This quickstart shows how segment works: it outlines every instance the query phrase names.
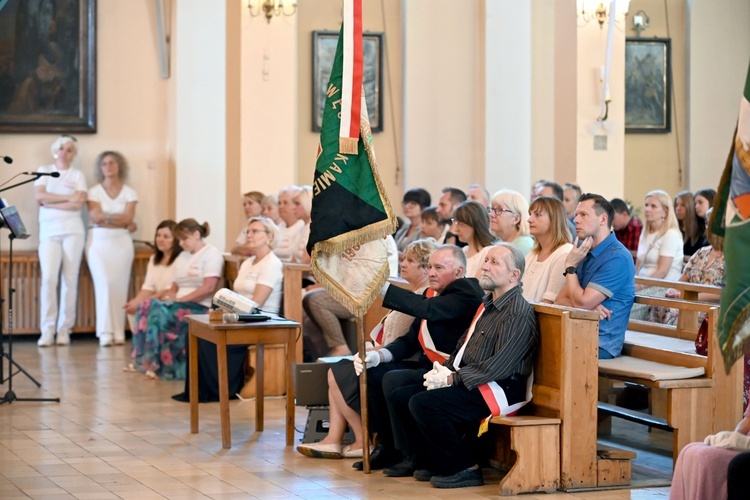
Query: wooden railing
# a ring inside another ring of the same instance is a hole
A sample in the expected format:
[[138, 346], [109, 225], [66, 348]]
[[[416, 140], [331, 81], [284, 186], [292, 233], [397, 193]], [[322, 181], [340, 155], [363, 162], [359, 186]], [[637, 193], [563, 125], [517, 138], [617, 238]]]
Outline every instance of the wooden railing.
[[[40, 309], [39, 305], [41, 281], [41, 275], [37, 251], [19, 251], [13, 253], [13, 281], [12, 286], [16, 291], [13, 298], [14, 334], [39, 334]], [[80, 270], [76, 322], [72, 332], [94, 332], [96, 328], [95, 298], [92, 279], [84, 256]], [[133, 297], [140, 289], [145, 278], [147, 265], [152, 250], [146, 246], [136, 245], [130, 283], [129, 297]], [[2, 283], [2, 296], [5, 300], [2, 306], [3, 332], [8, 332], [8, 323], [7, 310], [9, 295], [10, 261], [8, 253], [4, 252], [0, 256], [0, 279]]]

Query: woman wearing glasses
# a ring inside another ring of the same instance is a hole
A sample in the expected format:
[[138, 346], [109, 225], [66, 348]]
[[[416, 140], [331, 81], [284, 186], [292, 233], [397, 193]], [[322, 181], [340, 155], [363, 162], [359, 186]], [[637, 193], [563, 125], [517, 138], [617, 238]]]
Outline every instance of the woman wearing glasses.
[[[266, 217], [258, 216], [249, 219], [246, 234], [246, 247], [254, 254], [242, 263], [233, 287], [234, 291], [252, 300], [265, 313], [276, 316], [280, 313], [282, 293], [283, 263], [272, 251], [280, 239], [280, 231], [273, 221]], [[216, 344], [198, 339], [199, 402], [213, 402], [219, 400], [218, 368], [217, 361]], [[245, 380], [244, 368], [248, 345], [232, 345], [227, 347], [227, 371], [229, 383], [229, 397], [233, 398], [242, 391]], [[174, 397], [179, 400], [188, 400], [189, 381], [186, 377], [185, 392]]]
[[525, 257], [534, 246], [534, 240], [529, 234], [529, 227], [527, 216], [529, 209], [529, 205], [525, 197], [517, 191], [503, 189], [494, 194], [491, 201], [490, 218], [490, 227], [493, 233], [503, 241], [509, 243], [520, 250]]
[[[55, 160], [53, 165], [39, 167], [38, 172], [49, 174], [57, 173], [60, 177], [40, 176], [35, 182], [35, 197], [39, 207], [39, 258], [41, 271], [40, 318], [41, 335], [37, 344], [42, 347], [49, 346], [55, 342], [59, 345], [68, 345], [69, 335], [75, 321], [79, 271], [85, 240], [85, 232], [81, 210], [87, 199], [87, 187], [85, 178], [81, 170], [70, 167], [77, 153], [76, 138], [62, 134], [52, 145], [51, 152]], [[58, 311], [57, 290], [60, 277], [60, 302]]]
[[565, 267], [565, 259], [572, 248], [571, 240], [572, 236], [568, 229], [566, 218], [566, 212], [563, 202], [553, 197], [537, 197], [530, 206], [528, 223], [531, 233], [535, 238], [535, 243], [530, 253], [526, 256], [526, 271], [523, 278], [523, 295], [528, 301], [553, 303], [556, 297], [566, 283], [563, 274]]
[[421, 215], [423, 210], [430, 206], [431, 200], [430, 194], [425, 190], [421, 188], [415, 188], [407, 191], [403, 196], [402, 205], [404, 216], [406, 219], [396, 232], [394, 236], [399, 252], [399, 261], [403, 260], [403, 253], [407, 246], [414, 241], [421, 238]]
[[481, 270], [487, 251], [498, 240], [490, 231], [488, 212], [486, 208], [474, 201], [466, 201], [458, 205], [451, 220], [451, 231], [457, 235], [458, 240], [467, 244], [462, 248], [467, 258], [467, 267], [465, 276], [480, 278]]

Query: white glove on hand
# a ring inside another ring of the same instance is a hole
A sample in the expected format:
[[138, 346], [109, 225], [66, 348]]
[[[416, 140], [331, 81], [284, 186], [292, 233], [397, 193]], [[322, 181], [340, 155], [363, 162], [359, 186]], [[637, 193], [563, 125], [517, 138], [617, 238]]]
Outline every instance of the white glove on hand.
[[362, 371], [366, 368], [368, 369], [375, 366], [379, 365], [381, 361], [381, 358], [377, 350], [374, 350], [366, 352], [365, 359], [364, 367], [362, 360], [359, 355], [355, 355], [353, 359], [353, 363], [355, 372], [357, 376], [361, 375]]
[[445, 366], [436, 361], [433, 363], [433, 369], [426, 373], [424, 376], [425, 381], [423, 385], [429, 390], [439, 389], [448, 386], [448, 377], [454, 373]]

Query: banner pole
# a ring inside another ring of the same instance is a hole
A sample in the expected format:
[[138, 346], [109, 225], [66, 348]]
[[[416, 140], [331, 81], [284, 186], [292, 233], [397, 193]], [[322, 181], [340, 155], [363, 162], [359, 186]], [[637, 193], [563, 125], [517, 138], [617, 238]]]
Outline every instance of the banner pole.
[[[363, 435], [363, 471], [366, 475], [370, 473], [370, 442], [369, 421], [368, 402], [367, 379], [367, 369], [364, 369], [359, 377], [359, 381], [361, 408], [361, 416]], [[364, 365], [366, 350], [365, 343], [364, 322], [364, 318], [361, 314], [356, 317], [357, 333], [357, 343], [358, 351], [357, 355], [361, 358]]]

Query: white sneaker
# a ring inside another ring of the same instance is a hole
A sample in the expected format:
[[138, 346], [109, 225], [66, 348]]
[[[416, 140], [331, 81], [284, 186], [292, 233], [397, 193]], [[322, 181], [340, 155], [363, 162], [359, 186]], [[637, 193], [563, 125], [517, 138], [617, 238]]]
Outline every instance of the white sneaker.
[[125, 339], [124, 334], [123, 332], [122, 336], [116, 334], [115, 336], [114, 334], [114, 345], [124, 345], [125, 343]]
[[47, 334], [42, 334], [39, 339], [37, 343], [39, 347], [43, 347], [52, 346], [54, 343], [54, 333], [49, 333]]
[[70, 337], [68, 332], [63, 332], [65, 333], [58, 333], [56, 337], [56, 344], [62, 346], [69, 345], [70, 343]]
[[111, 333], [102, 333], [99, 337], [99, 345], [102, 347], [108, 347], [112, 345], [113, 343], [113, 337]]

